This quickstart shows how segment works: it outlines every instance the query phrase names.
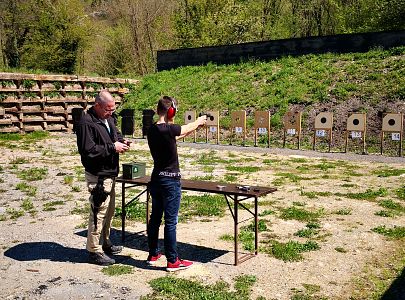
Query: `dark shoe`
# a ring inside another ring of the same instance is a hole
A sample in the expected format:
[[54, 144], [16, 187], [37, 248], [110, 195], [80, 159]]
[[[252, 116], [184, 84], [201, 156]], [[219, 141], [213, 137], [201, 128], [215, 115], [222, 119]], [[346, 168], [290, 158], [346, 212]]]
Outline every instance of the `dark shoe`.
[[106, 266], [111, 265], [115, 263], [115, 260], [107, 256], [106, 254], [102, 253], [94, 252], [90, 252], [89, 257], [89, 261], [90, 263], [99, 265]]
[[177, 260], [173, 263], [167, 262], [167, 266], [166, 270], [170, 272], [172, 272], [176, 271], [190, 268], [193, 264], [193, 262], [186, 260], [180, 260], [178, 257]]
[[162, 255], [163, 254], [159, 253], [158, 254], [154, 256], [150, 255], [148, 256], [147, 260], [147, 264], [151, 266], [155, 265], [156, 263]]
[[123, 246], [117, 246], [113, 245], [109, 247], [103, 247], [103, 251], [107, 254], [111, 255], [115, 255], [119, 253], [123, 250]]

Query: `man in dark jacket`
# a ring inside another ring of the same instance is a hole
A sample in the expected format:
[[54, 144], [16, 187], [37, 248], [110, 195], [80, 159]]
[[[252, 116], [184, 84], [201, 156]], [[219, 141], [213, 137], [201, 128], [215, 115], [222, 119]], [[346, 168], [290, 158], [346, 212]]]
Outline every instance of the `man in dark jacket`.
[[124, 139], [115, 124], [115, 121], [112, 115], [115, 111], [115, 100], [107, 90], [103, 90], [96, 96], [95, 103], [81, 119], [76, 132], [78, 150], [81, 156], [81, 160], [84, 167], [87, 186], [90, 193], [89, 199], [91, 207], [89, 219], [86, 248], [89, 252], [89, 262], [101, 265], [111, 265], [116, 261], [105, 254], [117, 254], [122, 251], [122, 246], [116, 246], [111, 244], [110, 237], [110, 228], [115, 209], [115, 178], [118, 174], [119, 170], [119, 153], [123, 153], [129, 149], [130, 142]]

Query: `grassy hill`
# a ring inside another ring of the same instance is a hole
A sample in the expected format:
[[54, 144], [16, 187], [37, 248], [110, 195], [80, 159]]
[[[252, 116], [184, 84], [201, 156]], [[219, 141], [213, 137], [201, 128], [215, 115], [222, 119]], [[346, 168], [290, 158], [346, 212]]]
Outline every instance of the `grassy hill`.
[[228, 128], [230, 123], [229, 112], [235, 110], [248, 110], [248, 126], [253, 126], [253, 111], [258, 110], [269, 110], [272, 115], [271, 123], [274, 131], [281, 128], [284, 113], [291, 109], [303, 111], [303, 120], [304, 134], [311, 131], [315, 115], [322, 111], [330, 111], [334, 113], [334, 125], [338, 139], [341, 132], [345, 130], [347, 115], [351, 112], [367, 112], [369, 139], [373, 142], [381, 129], [381, 117], [383, 112], [405, 112], [405, 47], [398, 47], [387, 50], [375, 49], [365, 53], [308, 55], [297, 57], [286, 57], [268, 62], [252, 61], [231, 65], [214, 65], [182, 67], [174, 70], [160, 72], [145, 76], [140, 86], [126, 97], [126, 101], [123, 107], [136, 109], [136, 119], [141, 119], [142, 109], [153, 108], [161, 95], [172, 95], [179, 101], [180, 109], [177, 122], [182, 123], [184, 111], [189, 110], [203, 111], [208, 110], [219, 110], [221, 115], [221, 127]]

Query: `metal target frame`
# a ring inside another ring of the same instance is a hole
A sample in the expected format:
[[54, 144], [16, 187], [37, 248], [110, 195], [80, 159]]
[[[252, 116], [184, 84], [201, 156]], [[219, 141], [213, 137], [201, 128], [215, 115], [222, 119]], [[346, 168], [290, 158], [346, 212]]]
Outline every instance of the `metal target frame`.
[[216, 144], [219, 144], [219, 133], [220, 129], [219, 122], [219, 111], [208, 111], [204, 113], [211, 115], [207, 119], [205, 131], [206, 135], [206, 143], [208, 143], [208, 135], [210, 129], [211, 131], [211, 128], [216, 128]]
[[255, 128], [254, 141], [254, 146], [257, 147], [257, 143], [258, 131], [262, 128], [267, 130], [267, 135], [268, 139], [267, 142], [267, 146], [270, 147], [270, 125], [271, 115], [269, 111], [255, 111], [255, 125], [254, 130]]
[[382, 156], [383, 152], [383, 148], [384, 140], [385, 133], [399, 133], [399, 147], [398, 154], [401, 158], [402, 154], [402, 148], [403, 134], [404, 124], [403, 117], [403, 113], [387, 113], [383, 118], [382, 122], [381, 139], [381, 146], [380, 151]]
[[316, 150], [316, 139], [319, 130], [326, 131], [328, 132], [328, 152], [332, 151], [331, 150], [332, 139], [333, 121], [333, 113], [327, 112], [322, 112], [315, 116], [314, 128], [313, 145], [313, 150]]
[[286, 140], [286, 136], [289, 130], [294, 130], [294, 136], [296, 133], [297, 130], [297, 148], [300, 149], [301, 135], [302, 112], [295, 112], [291, 111], [286, 113], [283, 117], [283, 126], [284, 124], [283, 133], [283, 148], [285, 148]]
[[354, 132], [358, 132], [362, 133], [361, 136], [363, 144], [363, 154], [366, 154], [366, 137], [367, 121], [367, 117], [366, 113], [353, 113], [348, 117], [347, 122], [346, 138], [345, 145], [345, 154], [347, 151], [349, 139], [349, 135], [350, 131], [352, 134], [352, 136]]
[[[185, 125], [191, 123], [195, 121], [197, 117], [196, 111], [186, 111], [184, 114], [184, 123]], [[196, 143], [197, 133], [196, 129], [195, 131], [194, 129], [193, 136], [193, 142]], [[185, 136], [183, 139], [183, 142], [185, 142]]]
[[240, 111], [235, 111], [231, 112], [231, 125], [230, 129], [231, 129], [230, 141], [230, 145], [232, 145], [232, 138], [234, 134], [237, 135], [237, 128], [241, 128], [242, 137], [243, 141], [242, 140], [242, 145], [245, 145], [246, 139], [246, 122], [247, 118], [245, 109]]

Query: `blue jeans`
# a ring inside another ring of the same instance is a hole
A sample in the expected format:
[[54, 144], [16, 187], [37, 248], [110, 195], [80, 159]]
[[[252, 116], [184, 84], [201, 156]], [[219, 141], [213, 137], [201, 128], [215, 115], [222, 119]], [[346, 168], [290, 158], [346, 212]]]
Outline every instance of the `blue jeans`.
[[148, 237], [149, 255], [156, 256], [159, 252], [158, 240], [159, 232], [159, 228], [161, 224], [163, 214], [164, 212], [164, 242], [165, 256], [169, 262], [174, 263], [178, 256], [177, 251], [176, 228], [178, 220], [178, 214], [180, 205], [181, 193], [181, 184], [180, 179], [167, 177], [159, 177], [152, 179], [150, 185], [150, 191], [152, 199], [152, 211], [148, 227]]

